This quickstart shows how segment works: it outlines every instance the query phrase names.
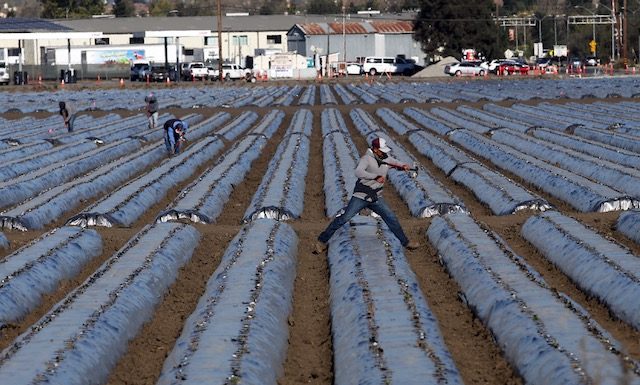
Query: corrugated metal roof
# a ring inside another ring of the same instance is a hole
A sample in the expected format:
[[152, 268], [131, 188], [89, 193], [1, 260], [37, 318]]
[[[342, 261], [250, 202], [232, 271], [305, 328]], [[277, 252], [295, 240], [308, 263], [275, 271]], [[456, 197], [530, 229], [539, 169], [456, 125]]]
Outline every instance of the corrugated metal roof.
[[[370, 32], [363, 25], [363, 23], [357, 22], [344, 22], [344, 34], [365, 34]], [[332, 33], [343, 34], [343, 22], [335, 22], [333, 23], [329, 23], [330, 28], [332, 29]]]
[[302, 30], [305, 35], [323, 35], [327, 34], [327, 32], [325, 28], [321, 25], [317, 23], [305, 23], [303, 24], [299, 24], [300, 29]]
[[[356, 34], [379, 33], [391, 34], [394, 33], [413, 33], [413, 23], [408, 21], [373, 21], [371, 22], [353, 22], [345, 23], [345, 34]], [[328, 27], [331, 34], [342, 34], [343, 26], [342, 22], [333, 22], [328, 24], [322, 23], [306, 23], [296, 25], [307, 35], [325, 35]]]
[[413, 23], [408, 21], [372, 21], [371, 23], [375, 30], [380, 33], [413, 33]]

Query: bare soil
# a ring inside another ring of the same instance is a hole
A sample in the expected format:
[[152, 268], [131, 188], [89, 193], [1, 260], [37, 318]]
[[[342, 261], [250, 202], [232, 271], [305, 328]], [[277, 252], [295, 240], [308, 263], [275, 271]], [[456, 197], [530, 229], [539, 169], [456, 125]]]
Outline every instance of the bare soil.
[[[286, 113], [285, 121], [263, 151], [242, 183], [236, 186], [217, 223], [210, 225], [195, 225], [202, 237], [193, 257], [183, 268], [157, 308], [153, 317], [130, 343], [128, 350], [113, 370], [108, 381], [109, 385], [155, 385], [165, 359], [180, 334], [186, 319], [195, 308], [209, 278], [218, 266], [229, 243], [241, 227], [241, 220], [293, 115], [298, 107], [277, 107]], [[309, 170], [306, 181], [304, 211], [301, 218], [291, 223], [299, 238], [298, 262], [293, 295], [293, 310], [289, 317], [289, 346], [280, 385], [310, 384], [327, 385], [334, 384], [329, 289], [329, 271], [326, 257], [312, 254], [314, 240], [328, 223], [324, 210], [322, 162], [322, 138], [320, 130], [320, 115], [325, 106], [309, 106], [314, 115]], [[406, 253], [430, 307], [439, 321], [441, 332], [466, 384], [523, 384], [522, 380], [503, 357], [491, 334], [459, 299], [459, 288], [439, 262], [436, 251], [428, 244], [425, 234], [431, 220], [412, 218], [407, 207], [390, 185], [385, 191], [385, 197], [398, 216], [409, 237], [422, 243], [420, 249]], [[552, 288], [564, 292], [587, 309], [595, 320], [607, 329], [622, 345], [626, 353], [636, 360], [640, 360], [640, 333], [612, 318], [607, 309], [595, 300], [586, 295], [521, 237], [520, 228], [524, 221], [536, 212], [526, 211], [506, 216], [495, 216], [464, 187], [456, 184], [413, 148], [405, 138], [393, 135], [402, 144], [445, 186], [463, 201], [473, 217], [489, 226], [542, 275]], [[97, 228], [104, 241], [104, 253], [89, 264], [74, 278], [61, 283], [56, 291], [46, 296], [40, 306], [19, 323], [0, 330], [0, 349], [6, 348], [20, 334], [26, 331], [56, 303], [82, 282], [145, 225], [152, 223], [155, 217], [207, 166], [203, 166], [188, 180], [175, 186], [162, 201], [153, 207], [130, 228]], [[567, 205], [530, 186], [526, 186], [550, 201], [559, 210], [578, 219], [631, 248], [636, 254], [640, 254], [640, 247], [611, 229], [619, 213], [591, 214], [576, 213]], [[436, 105], [384, 105], [337, 106], [348, 125], [358, 149], [363, 152], [368, 145], [356, 131], [347, 113], [353, 108], [362, 108], [373, 113], [378, 107], [387, 107], [399, 112], [409, 106], [428, 109]], [[42, 232], [6, 232], [11, 244], [10, 249], [0, 252], [0, 259], [41, 234]], [[209, 116], [220, 110], [200, 107], [196, 112]], [[189, 110], [171, 109], [178, 116], [193, 112]], [[274, 108], [251, 108], [263, 115]], [[238, 109], [224, 109], [236, 117], [242, 111]], [[12, 112], [4, 117], [16, 118], [22, 115]], [[63, 218], [45, 231], [65, 223]], [[502, 173], [525, 185], [518, 177]], [[68, 217], [84, 209], [78, 206]], [[121, 111], [122, 116], [129, 116], [132, 111]], [[385, 124], [376, 118], [380, 126]]]

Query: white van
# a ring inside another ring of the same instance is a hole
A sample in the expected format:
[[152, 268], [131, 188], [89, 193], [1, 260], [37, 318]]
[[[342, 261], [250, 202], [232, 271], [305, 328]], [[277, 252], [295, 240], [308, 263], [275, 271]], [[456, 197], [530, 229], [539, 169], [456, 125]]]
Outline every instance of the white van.
[[0, 62], [0, 84], [8, 85], [10, 81], [10, 74], [5, 62], [1, 61]]
[[363, 72], [374, 76], [378, 73], [384, 73], [410, 75], [413, 72], [415, 65], [412, 61], [399, 57], [365, 57], [363, 65]]

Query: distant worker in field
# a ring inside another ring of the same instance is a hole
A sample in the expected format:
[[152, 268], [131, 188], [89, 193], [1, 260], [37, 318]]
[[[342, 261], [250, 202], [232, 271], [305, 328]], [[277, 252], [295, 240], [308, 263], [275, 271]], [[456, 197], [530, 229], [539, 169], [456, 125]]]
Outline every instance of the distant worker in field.
[[146, 107], [146, 112], [148, 119], [148, 125], [149, 129], [154, 129], [157, 127], [158, 115], [158, 101], [156, 97], [153, 93], [151, 93], [145, 97]]
[[65, 128], [67, 128], [68, 132], [73, 132], [75, 119], [76, 119], [76, 111], [72, 104], [68, 102], [60, 101], [59, 104], [60, 111], [59, 112], [62, 117], [63, 117], [64, 121]]
[[389, 168], [407, 171], [411, 170], [411, 166], [402, 163], [389, 155], [391, 149], [387, 146], [385, 138], [374, 138], [370, 147], [360, 159], [355, 171], [357, 179], [352, 196], [342, 215], [337, 216], [319, 236], [314, 252], [317, 254], [327, 251], [327, 243], [335, 232], [363, 209], [368, 208], [380, 216], [405, 248], [412, 250], [419, 248], [419, 243], [415, 241], [410, 241], [405, 234], [396, 216], [386, 203], [381, 195]]
[[188, 122], [178, 119], [169, 119], [164, 123], [165, 139], [165, 144], [167, 151], [170, 156], [180, 153], [181, 146], [186, 140], [185, 135], [188, 128]]

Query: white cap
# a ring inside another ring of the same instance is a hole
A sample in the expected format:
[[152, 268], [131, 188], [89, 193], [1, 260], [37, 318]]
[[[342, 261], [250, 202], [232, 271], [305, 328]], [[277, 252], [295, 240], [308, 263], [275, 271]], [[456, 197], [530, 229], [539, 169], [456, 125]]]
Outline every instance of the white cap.
[[383, 138], [378, 137], [378, 138], [373, 139], [371, 147], [372, 149], [376, 149], [376, 148], [385, 153], [391, 152], [391, 148], [387, 147], [386, 140]]

